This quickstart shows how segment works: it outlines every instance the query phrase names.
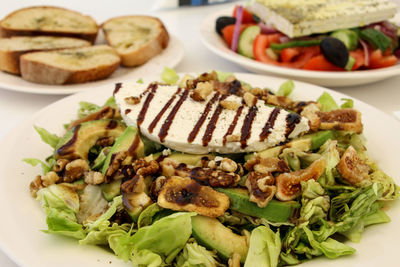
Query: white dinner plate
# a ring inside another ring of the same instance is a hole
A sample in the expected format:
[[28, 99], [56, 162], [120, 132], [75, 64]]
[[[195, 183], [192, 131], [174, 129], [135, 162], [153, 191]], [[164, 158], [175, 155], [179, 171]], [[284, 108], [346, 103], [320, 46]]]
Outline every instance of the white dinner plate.
[[[168, 46], [159, 54], [141, 66], [128, 68], [120, 66], [112, 75], [105, 79], [81, 84], [53, 85], [49, 85], [34, 83], [25, 80], [18, 76], [3, 72], [0, 71], [0, 88], [15, 91], [39, 94], [60, 95], [71, 94], [79, 92], [83, 90], [96, 90], [97, 87], [115, 82], [158, 73], [161, 73], [165, 67], [173, 68], [182, 60], [184, 53], [184, 48], [182, 42], [174, 36], [170, 36], [170, 40]], [[105, 43], [104, 38], [101, 31], [99, 31], [99, 35], [95, 44]]]
[[[48, 106], [29, 118], [0, 142], [1, 151], [0, 158], [0, 208], [2, 219], [0, 223], [0, 246], [15, 262], [24, 267], [60, 267], [81, 266], [92, 267], [133, 266], [129, 263], [125, 263], [120, 260], [109, 251], [103, 248], [89, 245], [79, 245], [77, 240], [61, 236], [45, 234], [39, 230], [48, 229], [45, 220], [45, 214], [41, 209], [38, 202], [30, 196], [29, 185], [36, 175], [41, 173], [40, 167], [33, 167], [20, 160], [29, 157], [45, 159], [53, 150], [41, 141], [38, 135], [33, 129], [33, 125], [39, 126], [59, 135], [63, 134], [63, 123], [68, 122], [75, 117], [79, 101], [90, 101], [102, 105], [112, 94], [115, 85], [110, 84], [96, 88], [96, 92], [88, 90], [65, 98]], [[334, 260], [323, 258], [314, 259], [300, 266], [328, 266], [353, 267], [398, 266], [398, 241], [400, 237], [400, 203], [395, 203], [386, 211], [393, 221], [387, 224], [368, 227], [364, 233], [360, 244], [349, 244], [358, 250], [355, 254]], [[354, 100], [355, 107], [363, 113], [364, 133], [368, 140], [367, 146], [370, 154], [378, 163], [383, 170], [400, 182], [399, 154], [400, 148], [400, 124], [392, 117], [361, 101]], [[327, 90], [338, 102], [342, 98], [350, 98], [345, 95], [337, 92], [301, 82], [295, 82], [296, 87], [292, 97], [299, 100], [314, 100]], [[255, 86], [277, 89], [284, 79], [250, 74], [235, 74], [238, 78]], [[145, 79], [146, 82], [154, 79]]]
[[[230, 50], [224, 41], [222, 37], [218, 35], [215, 29], [216, 19], [221, 16], [231, 16], [233, 8], [233, 6], [223, 9], [211, 14], [203, 20], [200, 26], [200, 37], [205, 46], [214, 53], [228, 60], [237, 64], [250, 71], [261, 74], [272, 74], [277, 76], [299, 80], [316, 84], [323, 86], [339, 87], [359, 85], [370, 83], [392, 77], [396, 75], [400, 75], [400, 63], [398, 63], [394, 66], [386, 68], [371, 70], [367, 70], [347, 72], [313, 71], [288, 68], [266, 64], [243, 56]], [[400, 22], [400, 14], [398, 13], [394, 19], [395, 21]]]

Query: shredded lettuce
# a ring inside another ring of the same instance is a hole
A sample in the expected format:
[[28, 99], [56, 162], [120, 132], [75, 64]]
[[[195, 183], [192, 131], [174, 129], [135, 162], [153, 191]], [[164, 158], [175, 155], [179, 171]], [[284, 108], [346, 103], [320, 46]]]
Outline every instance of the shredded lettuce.
[[244, 266], [245, 267], [259, 266], [260, 267], [275, 267], [278, 265], [278, 261], [281, 250], [281, 241], [279, 231], [275, 233], [267, 226], [260, 226], [256, 228], [251, 232], [249, 249]]
[[340, 157], [339, 152], [337, 149], [337, 141], [335, 140], [329, 140], [325, 142], [325, 144], [321, 146], [319, 153], [326, 159], [327, 164], [325, 168], [324, 172], [320, 178], [317, 180], [323, 185], [334, 185], [335, 183], [335, 179], [334, 174], [333, 172], [340, 160]]
[[98, 226], [97, 229], [89, 231], [84, 239], [80, 240], [78, 244], [97, 245], [108, 245], [110, 241], [108, 241], [111, 236], [117, 235], [117, 236], [125, 234], [128, 232], [131, 226], [130, 224], [126, 224], [118, 225], [117, 223], [113, 223], [111, 226], [101, 225]]
[[292, 80], [288, 80], [282, 84], [279, 88], [276, 94], [276, 95], [281, 96], [289, 96], [291, 94], [295, 87], [294, 82]]
[[[168, 264], [172, 262], [177, 255], [183, 248], [188, 240], [192, 232], [191, 219], [197, 213], [177, 212], [156, 221], [151, 225], [140, 228], [134, 235], [125, 234], [118, 236], [109, 239], [111, 249], [114, 251], [117, 256], [126, 261], [130, 259], [133, 263], [141, 264], [145, 258], [147, 263], [147, 258], [158, 259], [157, 255], [161, 258]], [[146, 250], [148, 251], [141, 252], [141, 251]]]
[[341, 98], [342, 102], [343, 101], [345, 102], [339, 107], [344, 108], [353, 108], [354, 106], [354, 101], [352, 99], [346, 98]]
[[172, 69], [168, 67], [165, 67], [161, 75], [161, 79], [166, 83], [172, 85], [176, 84], [179, 79], [179, 77], [177, 73]]
[[302, 197], [301, 202], [302, 204], [300, 212], [300, 217], [299, 221], [307, 221], [311, 224], [317, 222], [320, 218], [325, 219], [327, 218], [327, 214], [329, 210], [330, 206], [330, 200], [329, 196], [325, 195], [325, 191], [319, 183], [312, 179], [301, 183], [302, 189]]
[[79, 197], [75, 190], [67, 184], [55, 184], [39, 190], [37, 194], [39, 200], [47, 216], [46, 221], [49, 229], [43, 232], [67, 236], [81, 239], [85, 237], [86, 233], [81, 224], [77, 223], [76, 214], [79, 210]]
[[47, 162], [43, 162], [42, 160], [34, 158], [24, 158], [23, 161], [33, 166], [38, 166], [36, 165], [40, 164], [42, 169], [42, 174], [44, 175], [49, 172], [52, 168], [55, 162], [55, 161], [54, 157], [49, 157], [51, 158], [48, 158]]
[[184, 267], [215, 267], [221, 265], [216, 260], [216, 253], [208, 250], [202, 246], [198, 245], [195, 240], [190, 240], [185, 246], [182, 252], [178, 255], [177, 260], [177, 266]]
[[34, 126], [34, 128], [38, 134], [39, 134], [42, 141], [49, 145], [53, 148], [56, 148], [57, 144], [59, 143], [60, 139], [57, 135], [49, 133], [48, 131], [43, 128], [36, 126]]
[[326, 112], [328, 112], [334, 110], [339, 109], [339, 107], [333, 98], [329, 93], [325, 92], [317, 99], [317, 102], [321, 104], [321, 111]]

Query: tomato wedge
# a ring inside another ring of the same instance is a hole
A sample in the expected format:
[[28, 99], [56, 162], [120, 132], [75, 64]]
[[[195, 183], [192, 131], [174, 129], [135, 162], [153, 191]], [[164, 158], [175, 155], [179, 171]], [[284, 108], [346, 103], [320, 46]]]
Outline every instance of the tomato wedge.
[[273, 64], [278, 63], [277, 61], [270, 58], [269, 57], [266, 53], [266, 49], [269, 48], [271, 43], [279, 43], [279, 38], [283, 35], [279, 33], [274, 33], [276, 34], [261, 34], [257, 35], [254, 41], [253, 48], [253, 53], [256, 60], [266, 63]]
[[279, 62], [270, 58], [266, 53], [266, 49], [270, 46], [271, 43], [278, 43], [280, 38], [283, 34], [277, 33], [275, 34], [261, 34], [256, 37], [253, 46], [253, 52], [256, 60], [261, 62], [278, 66], [293, 68], [301, 68], [313, 57], [320, 54], [319, 46], [304, 47], [297, 47], [299, 53], [295, 56], [292, 56], [290, 61], [289, 56], [285, 59], [289, 62]]
[[[245, 8], [243, 8], [242, 23], [256, 23], [256, 22], [252, 13]], [[233, 11], [232, 16], [236, 18], [237, 11], [238, 5], [236, 5]]]
[[[231, 47], [235, 25], [234, 24], [226, 26], [222, 30], [222, 35], [229, 48]], [[255, 24], [242, 24], [240, 29], [240, 33], [246, 28]]]
[[300, 55], [301, 52], [299, 48], [298, 47], [295, 47], [291, 48], [285, 48], [281, 50], [280, 55], [280, 60], [283, 62], [291, 62], [296, 56]]
[[352, 56], [355, 60], [355, 62], [352, 68], [352, 70], [356, 70], [365, 65], [365, 61], [364, 52], [362, 49], [356, 49], [358, 50], [351, 51], [349, 52], [351, 57]]
[[398, 59], [393, 55], [384, 56], [381, 50], [377, 49], [377, 50], [371, 52], [370, 55], [370, 60], [368, 68], [371, 69], [383, 68], [392, 66], [396, 63]]
[[306, 70], [325, 71], [344, 71], [344, 69], [340, 67], [336, 66], [331, 63], [321, 54], [311, 58], [302, 68]]

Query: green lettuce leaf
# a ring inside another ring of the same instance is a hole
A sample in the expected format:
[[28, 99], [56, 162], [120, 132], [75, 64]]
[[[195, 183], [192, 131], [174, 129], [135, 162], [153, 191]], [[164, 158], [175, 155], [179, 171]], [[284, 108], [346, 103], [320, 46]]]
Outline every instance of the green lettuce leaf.
[[[167, 264], [171, 263], [176, 256], [182, 249], [184, 247], [192, 232], [191, 219], [197, 213], [177, 212], [156, 221], [151, 225], [140, 228], [134, 235], [126, 234], [117, 235], [109, 238], [109, 243], [111, 248], [118, 257], [126, 261], [130, 259], [134, 262], [139, 262], [143, 261], [143, 254], [147, 258], [150, 256], [153, 260], [155, 254], [159, 255]], [[140, 252], [143, 250], [147, 250], [151, 252]]]
[[177, 266], [184, 267], [214, 267], [220, 265], [215, 259], [216, 253], [208, 250], [202, 246], [198, 245], [195, 241], [191, 242], [187, 242], [182, 252], [178, 255], [177, 260]]
[[79, 196], [73, 188], [66, 184], [55, 184], [39, 190], [37, 194], [39, 200], [47, 216], [46, 221], [49, 229], [43, 232], [57, 234], [81, 239], [85, 237], [86, 233], [80, 224], [77, 223], [76, 214], [79, 209]]
[[276, 94], [276, 95], [281, 96], [289, 96], [291, 94], [295, 87], [294, 82], [292, 80], [288, 80], [282, 84], [281, 85], [278, 90]]
[[154, 215], [158, 212], [162, 210], [162, 208], [155, 203], [153, 203], [140, 213], [138, 220], [138, 228], [140, 228], [144, 226], [151, 225], [153, 218]]
[[100, 106], [96, 104], [84, 101], [80, 101], [82, 102], [79, 102], [78, 116], [79, 118], [83, 118], [92, 113], [96, 112], [101, 109], [101, 106]]
[[306, 227], [301, 228], [303, 229], [308, 239], [309, 244], [310, 243], [311, 247], [318, 251], [319, 251], [327, 257], [330, 258], [335, 258], [346, 255], [350, 255], [354, 253], [355, 249], [340, 242], [334, 239], [330, 238], [329, 237], [326, 241], [320, 242], [319, 242], [315, 239], [313, 234], [311, 230]]
[[48, 131], [43, 128], [36, 126], [34, 126], [34, 128], [38, 134], [39, 134], [42, 141], [49, 145], [53, 148], [56, 148], [57, 144], [59, 143], [60, 139], [57, 135], [49, 133]]
[[108, 245], [109, 241], [108, 240], [110, 236], [117, 235], [117, 236], [125, 234], [129, 231], [130, 227], [131, 227], [130, 224], [126, 224], [118, 225], [117, 223], [113, 223], [111, 226], [99, 225], [99, 226], [96, 230], [92, 230], [88, 232], [86, 237], [78, 242], [81, 244], [102, 245]]
[[321, 146], [319, 153], [325, 158], [327, 163], [324, 172], [320, 178], [318, 180], [321, 184], [326, 185], [334, 185], [335, 183], [335, 178], [333, 172], [340, 160], [340, 157], [339, 152], [337, 149], [337, 141], [335, 140], [329, 140], [325, 142], [325, 144]]
[[143, 249], [138, 251], [134, 250], [132, 259], [132, 263], [136, 266], [156, 267], [165, 265], [163, 263], [163, 262], [162, 258], [156, 253], [152, 252], [152, 251], [147, 249]]
[[42, 169], [42, 174], [44, 175], [51, 171], [55, 162], [55, 161], [54, 157], [50, 157], [47, 162], [45, 162], [39, 159], [33, 158], [24, 158], [23, 160], [24, 162], [29, 164], [34, 167], [40, 164]]
[[234, 74], [232, 72], [228, 72], [216, 71], [218, 79], [220, 82], [224, 82], [229, 76], [233, 76]]
[[122, 195], [115, 197], [108, 208], [96, 221], [85, 224], [86, 228], [89, 232], [93, 230], [102, 228], [106, 227], [110, 225], [110, 221], [109, 220], [117, 211], [118, 210], [122, 210], [123, 208], [122, 199]]
[[179, 79], [179, 77], [177, 73], [172, 69], [168, 67], [165, 67], [161, 75], [161, 79], [166, 83], [172, 85], [176, 84]]
[[311, 224], [315, 223], [321, 219], [327, 219], [327, 214], [329, 210], [330, 205], [330, 201], [329, 196], [325, 195], [325, 191], [319, 183], [312, 179], [301, 183], [302, 189], [302, 197], [301, 201], [302, 205], [300, 212], [300, 216], [299, 221], [307, 221]]
[[344, 108], [353, 108], [354, 106], [354, 101], [352, 99], [346, 98], [341, 98], [342, 102], [343, 101], [345, 102], [339, 107]]
[[329, 93], [325, 92], [317, 99], [317, 102], [321, 104], [321, 111], [324, 112], [328, 112], [334, 110], [339, 109], [339, 107], [335, 101]]
[[311, 230], [306, 227], [302, 227], [308, 239], [308, 241], [313, 248], [317, 250], [322, 252], [325, 256], [331, 259], [333, 259], [342, 256], [349, 255], [353, 254], [356, 250], [355, 249], [344, 244], [334, 239], [330, 238], [329, 237], [326, 241], [320, 242], [319, 242], [315, 239], [313, 234]]
[[250, 241], [249, 250], [246, 259], [244, 267], [258, 266], [261, 267], [275, 267], [278, 265], [278, 261], [281, 250], [281, 241], [279, 231], [275, 233], [268, 227], [264, 226], [259, 226], [253, 230], [251, 234]]
[[379, 183], [383, 188], [383, 192], [382, 197], [378, 200], [394, 200], [399, 198], [400, 194], [400, 187], [394, 183], [394, 180], [389, 176], [381, 170], [378, 169], [373, 172], [370, 175], [372, 182]]

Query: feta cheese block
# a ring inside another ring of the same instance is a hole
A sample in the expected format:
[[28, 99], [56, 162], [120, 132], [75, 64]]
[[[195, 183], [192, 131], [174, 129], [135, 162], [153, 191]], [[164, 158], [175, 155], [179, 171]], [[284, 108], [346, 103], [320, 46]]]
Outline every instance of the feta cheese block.
[[[172, 149], [193, 154], [203, 154], [211, 152], [226, 153], [235, 153], [259, 151], [275, 146], [287, 140], [309, 131], [308, 119], [280, 108], [268, 107], [263, 100], [256, 99], [253, 106], [245, 105], [242, 97], [235, 95], [224, 95], [216, 91], [211, 92], [204, 101], [195, 101], [190, 96], [192, 91], [174, 86], [162, 85], [155, 83], [148, 85], [136, 83], [118, 83], [115, 88], [114, 96], [126, 125], [137, 126], [142, 134], [151, 140], [162, 144]], [[237, 109], [222, 108], [221, 101], [236, 102]]]
[[273, 26], [277, 29], [291, 38], [295, 37], [306, 36], [315, 33], [323, 33], [346, 28], [359, 27], [391, 18], [396, 14], [397, 8], [396, 4], [387, 0], [299, 0], [295, 1], [291, 0], [252, 0], [250, 10], [258, 16], [266, 23]]

